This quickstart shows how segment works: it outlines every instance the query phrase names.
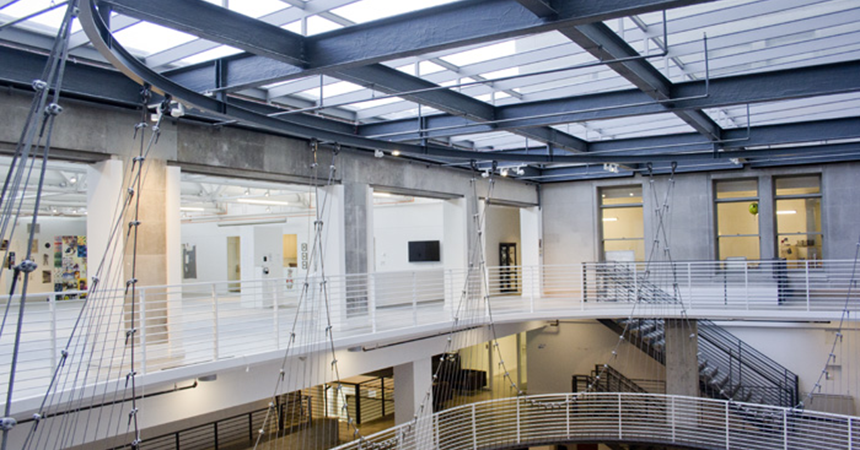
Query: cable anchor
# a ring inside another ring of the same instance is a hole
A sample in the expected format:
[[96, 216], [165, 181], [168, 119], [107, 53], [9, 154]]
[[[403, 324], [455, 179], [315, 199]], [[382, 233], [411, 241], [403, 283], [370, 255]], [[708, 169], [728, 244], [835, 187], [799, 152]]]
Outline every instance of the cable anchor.
[[47, 115], [56, 116], [62, 113], [63, 109], [59, 104], [55, 103], [49, 103], [45, 108], [45, 112]]
[[17, 270], [26, 273], [30, 273], [36, 270], [39, 266], [33, 261], [28, 259], [23, 261], [18, 265], [14, 268]]
[[39, 79], [35, 79], [32, 83], [32, 87], [36, 92], [40, 92], [44, 90], [48, 87], [48, 83], [43, 80]]
[[9, 431], [13, 429], [17, 424], [17, 420], [11, 417], [3, 417], [5, 418], [0, 418], [0, 430], [5, 431]]

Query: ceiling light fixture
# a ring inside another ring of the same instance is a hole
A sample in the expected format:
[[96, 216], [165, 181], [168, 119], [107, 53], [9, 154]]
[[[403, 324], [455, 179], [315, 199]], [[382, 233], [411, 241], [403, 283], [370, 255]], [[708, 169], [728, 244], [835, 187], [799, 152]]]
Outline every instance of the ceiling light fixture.
[[260, 205], [275, 206], [287, 206], [291, 203], [284, 201], [273, 200], [265, 199], [243, 198], [240, 198], [235, 201], [240, 203]]
[[396, 157], [396, 156], [400, 156], [401, 154], [402, 153], [398, 150], [393, 150], [391, 154]]
[[797, 211], [795, 210], [780, 210], [782, 211], [777, 211], [777, 214], [780, 215], [792, 215], [797, 213]]
[[606, 217], [602, 219], [605, 222], [616, 222], [619, 220], [615, 217]]
[[201, 207], [193, 207], [185, 206], [187, 207], [182, 207], [181, 206], [180, 211], [193, 212], [201, 212], [205, 211], [205, 208]]

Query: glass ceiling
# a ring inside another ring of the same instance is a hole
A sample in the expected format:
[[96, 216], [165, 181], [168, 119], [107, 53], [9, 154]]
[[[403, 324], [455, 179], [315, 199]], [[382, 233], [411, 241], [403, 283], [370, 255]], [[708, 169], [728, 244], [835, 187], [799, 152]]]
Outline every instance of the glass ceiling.
[[[860, 3], [856, 0], [721, 0], [667, 11], [668, 48], [663, 36], [663, 13], [650, 13], [604, 22], [639, 54], [654, 55], [646, 60], [673, 83], [723, 77], [860, 59]], [[384, 61], [387, 66], [492, 105], [500, 106], [636, 88], [606, 65], [595, 64], [595, 58], [557, 31]], [[319, 112], [359, 124], [414, 118], [443, 112], [326, 75], [275, 82], [236, 94], [257, 98], [289, 109], [298, 105], [332, 105]], [[456, 0], [205, 0], [305, 36], [309, 36], [448, 3]], [[201, 63], [242, 51], [132, 18], [115, 15], [111, 21], [117, 40], [158, 71]], [[748, 118], [746, 104], [703, 111], [724, 129], [832, 118], [860, 116], [860, 93], [751, 105]], [[587, 141], [694, 132], [693, 128], [671, 113], [587, 122], [555, 124], [553, 129]], [[482, 150], [511, 149], [546, 145], [511, 132], [497, 131], [491, 133], [451, 135], [450, 144]], [[55, 6], [51, 0], [0, 0], [0, 24]], [[45, 35], [55, 33], [65, 9], [60, 6], [14, 26], [19, 30]], [[74, 40], [85, 46], [85, 37], [76, 23]], [[705, 55], [705, 35], [707, 39], [707, 62]]]

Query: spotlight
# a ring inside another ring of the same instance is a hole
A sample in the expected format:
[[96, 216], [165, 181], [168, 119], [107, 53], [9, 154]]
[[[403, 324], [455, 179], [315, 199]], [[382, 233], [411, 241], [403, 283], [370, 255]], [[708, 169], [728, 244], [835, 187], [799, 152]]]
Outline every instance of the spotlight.
[[74, 176], [72, 176], [69, 180], [69, 182], [73, 184], [77, 182], [77, 178]]
[[391, 154], [396, 157], [396, 156], [400, 156], [401, 154], [402, 153], [398, 150], [393, 150]]
[[489, 171], [484, 171], [481, 176], [484, 178], [488, 178], [490, 175]]
[[376, 149], [374, 152], [374, 157], [377, 158], [382, 158], [384, 157], [384, 153], [382, 150]]
[[603, 168], [605, 171], [613, 173], [618, 173], [619, 169], [617, 163], [604, 163]]
[[508, 175], [508, 169], [506, 168], [504, 168], [500, 170], [500, 175], [503, 177], [507, 177]]
[[521, 176], [525, 175], [525, 172], [522, 166], [520, 166], [516, 168], [516, 175]]

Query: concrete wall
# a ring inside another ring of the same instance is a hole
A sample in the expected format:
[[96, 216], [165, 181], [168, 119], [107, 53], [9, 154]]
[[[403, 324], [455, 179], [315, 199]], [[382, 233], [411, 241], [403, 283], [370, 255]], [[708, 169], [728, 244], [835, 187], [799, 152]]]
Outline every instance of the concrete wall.
[[598, 365], [608, 364], [630, 379], [665, 380], [665, 369], [661, 364], [627, 342], [618, 347], [617, 357], [613, 357], [612, 352], [619, 340], [618, 334], [596, 321], [563, 321], [557, 326], [548, 326], [528, 332], [527, 337], [527, 374], [529, 394], [572, 392], [572, 375], [588, 375]]
[[[805, 174], [820, 174], [822, 187], [822, 231], [824, 235], [824, 259], [853, 259], [855, 245], [859, 237], [860, 197], [855, 194], [860, 185], [856, 175], [860, 169], [860, 162], [796, 167], [757, 169], [676, 175], [674, 192], [669, 199], [670, 212], [667, 230], [671, 240], [669, 244], [673, 260], [713, 260], [717, 257], [713, 184], [715, 180], [742, 178], [754, 178], [758, 180], [759, 194], [759, 214], [760, 252], [762, 259], [777, 258], [775, 211], [773, 185], [775, 177]], [[546, 264], [567, 264], [600, 260], [600, 217], [598, 207], [598, 189], [607, 186], [642, 185], [643, 191], [645, 244], [647, 256], [652, 246], [657, 225], [654, 210], [662, 205], [669, 185], [667, 175], [655, 176], [653, 184], [647, 177], [637, 176], [626, 178], [560, 183], [542, 186], [543, 226], [545, 245], [544, 259]]]

